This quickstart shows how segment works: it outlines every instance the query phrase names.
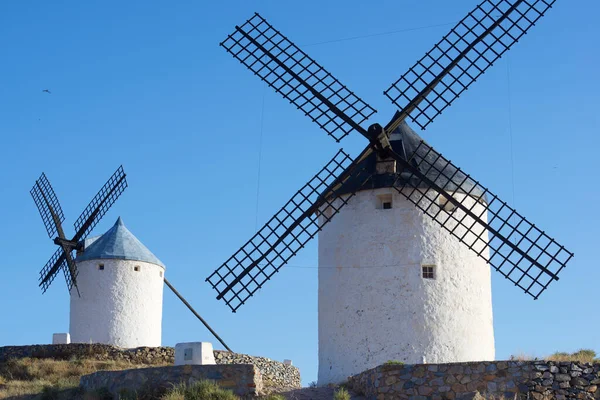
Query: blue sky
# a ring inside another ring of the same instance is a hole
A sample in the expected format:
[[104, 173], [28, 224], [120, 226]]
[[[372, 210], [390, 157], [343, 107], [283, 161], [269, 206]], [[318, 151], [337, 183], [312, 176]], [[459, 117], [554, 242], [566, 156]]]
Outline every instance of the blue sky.
[[[120, 215], [129, 229], [167, 265], [167, 276], [235, 351], [278, 359], [291, 358], [300, 369], [305, 383], [317, 379], [317, 249], [315, 240], [235, 315], [216, 296], [204, 279], [250, 237], [291, 195], [329, 160], [340, 146], [255, 77], [217, 45], [256, 10], [378, 111], [370, 122], [386, 122], [395, 110], [382, 93], [451, 27], [445, 26], [413, 30], [409, 29], [455, 22], [475, 5], [477, 1], [306, 1], [292, 6], [283, 1], [223, 2], [4, 2], [0, 3], [0, 183], [0, 239], [2, 254], [0, 345], [47, 343], [53, 333], [68, 330], [69, 299], [62, 277], [43, 296], [37, 286], [38, 273], [54, 250], [28, 192], [42, 170], [48, 175], [65, 211], [67, 235], [72, 234], [71, 225], [102, 184], [123, 163], [131, 185], [94, 231], [104, 233]], [[422, 134], [427, 141], [575, 253], [575, 258], [539, 300], [534, 302], [496, 274], [492, 280], [497, 359], [520, 353], [542, 356], [558, 350], [571, 351], [584, 347], [600, 351], [600, 322], [595, 314], [600, 276], [596, 252], [600, 243], [597, 165], [600, 87], [597, 77], [600, 4], [593, 0], [560, 1], [516, 47]], [[213, 338], [171, 292], [164, 290], [163, 345]], [[366, 143], [360, 135], [351, 135], [340, 144], [348, 152], [356, 156]], [[372, 34], [408, 30], [383, 36]]]

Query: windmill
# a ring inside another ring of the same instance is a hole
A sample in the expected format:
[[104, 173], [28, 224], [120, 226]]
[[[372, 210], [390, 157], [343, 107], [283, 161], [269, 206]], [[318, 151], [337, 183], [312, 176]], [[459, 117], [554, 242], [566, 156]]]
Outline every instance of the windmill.
[[[237, 29], [220, 45], [337, 141], [356, 131], [369, 140], [366, 147], [355, 160], [341, 150], [309, 182], [302, 187], [254, 236], [206, 279], [234, 313], [310, 240], [320, 231], [319, 240], [319, 384], [337, 381], [393, 358], [408, 362], [443, 362], [494, 359], [490, 267], [536, 300], [574, 255], [419, 137], [407, 124], [408, 119], [424, 130], [547, 12], [555, 0], [485, 0], [480, 3], [384, 93], [399, 109], [387, 124], [361, 125], [376, 112], [257, 13]], [[364, 272], [369, 262], [385, 259], [393, 265], [384, 272]], [[375, 236], [382, 242], [368, 242]], [[370, 252], [366, 260], [361, 251]]]
[[[30, 192], [39, 211], [50, 239], [57, 234], [53, 241], [59, 248], [40, 272], [40, 285], [44, 293], [62, 268], [71, 297], [70, 334], [75, 341], [92, 341], [109, 344], [138, 346], [151, 344], [160, 346], [162, 307], [162, 285], [163, 281], [195, 316], [227, 350], [231, 349], [164, 276], [164, 266], [124, 225], [120, 217], [109, 231], [98, 237], [86, 239], [96, 225], [127, 187], [126, 175], [121, 165], [91, 201], [74, 224], [76, 233], [70, 240], [66, 238], [62, 225], [64, 214], [54, 190], [43, 172]], [[156, 269], [159, 274], [141, 279], [135, 273], [134, 285], [122, 285], [128, 277], [127, 264], [135, 259], [134, 272], [140, 272], [142, 262], [146, 269]], [[80, 295], [77, 283], [78, 272], [77, 263], [85, 268], [87, 292]], [[94, 275], [96, 263], [100, 260], [98, 270], [103, 271], [112, 265], [118, 273], [110, 275], [107, 280], [101, 275]], [[153, 307], [145, 307], [145, 313], [140, 311], [138, 300]], [[137, 291], [144, 297], [139, 299], [133, 294]], [[143, 285], [144, 290], [136, 290], [135, 285]], [[77, 259], [73, 259], [72, 253], [77, 250]], [[77, 291], [76, 297], [71, 291], [74, 286]], [[155, 283], [160, 277], [160, 284]]]
[[71, 239], [66, 238], [62, 225], [65, 217], [57, 197], [49, 181], [43, 172], [30, 192], [38, 209], [49, 237], [56, 236], [53, 241], [59, 247], [40, 272], [40, 286], [43, 292], [47, 290], [61, 269], [64, 273], [69, 293], [74, 286], [77, 290], [77, 266], [72, 256], [72, 252], [81, 248], [83, 240], [89, 235], [96, 225], [127, 187], [126, 175], [121, 165], [99, 191], [84, 210], [74, 223], [75, 233]]

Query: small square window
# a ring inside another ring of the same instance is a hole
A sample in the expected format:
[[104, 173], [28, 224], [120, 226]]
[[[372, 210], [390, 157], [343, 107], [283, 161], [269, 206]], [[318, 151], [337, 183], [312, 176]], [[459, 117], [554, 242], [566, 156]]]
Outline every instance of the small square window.
[[444, 196], [443, 195], [439, 195], [438, 201], [438, 205], [446, 211], [446, 212], [451, 213], [456, 209], [456, 206]]
[[422, 268], [422, 277], [425, 279], [435, 279], [435, 265], [423, 265]]
[[104, 270], [104, 264], [99, 264], [98, 266], [98, 270]]
[[383, 194], [377, 196], [377, 209], [386, 209], [384, 210], [392, 209], [392, 195], [390, 194]]
[[134, 271], [139, 272], [140, 270], [140, 266], [134, 266]]

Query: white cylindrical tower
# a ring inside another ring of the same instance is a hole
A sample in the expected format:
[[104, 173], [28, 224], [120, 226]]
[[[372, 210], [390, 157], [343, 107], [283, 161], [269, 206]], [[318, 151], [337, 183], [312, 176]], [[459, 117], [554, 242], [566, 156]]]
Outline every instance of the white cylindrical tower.
[[163, 285], [165, 266], [125, 227], [120, 217], [116, 224], [102, 236], [86, 240], [83, 251], [79, 253], [76, 259], [78, 271], [77, 282], [79, 295], [75, 287], [71, 290], [70, 313], [70, 329], [71, 341], [77, 343], [104, 343], [126, 348], [145, 346], [155, 347], [161, 345], [161, 332]]
[[[319, 384], [338, 383], [353, 375], [391, 360], [407, 363], [438, 363], [493, 360], [495, 355], [493, 329], [490, 268], [486, 262], [392, 187], [394, 179], [385, 179], [390, 167], [373, 158], [364, 165], [378, 175], [366, 186], [361, 188], [319, 234]], [[405, 123], [391, 136], [393, 148], [413, 148], [420, 139]], [[452, 196], [474, 207], [473, 211], [485, 218], [484, 203], [455, 191]], [[442, 197], [433, 207], [447, 207], [439, 217], [446, 219], [451, 212], [460, 221], [461, 210], [451, 210]], [[483, 232], [484, 241], [479, 243], [479, 249], [487, 253], [487, 232]], [[431, 198], [438, 198], [431, 189], [419, 187]], [[465, 231], [459, 227], [456, 233]]]

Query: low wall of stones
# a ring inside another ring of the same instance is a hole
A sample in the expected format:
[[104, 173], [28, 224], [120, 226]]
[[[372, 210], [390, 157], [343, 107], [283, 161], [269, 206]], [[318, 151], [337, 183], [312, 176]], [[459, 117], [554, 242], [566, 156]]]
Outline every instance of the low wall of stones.
[[349, 378], [349, 386], [355, 391], [363, 394], [368, 399], [382, 400], [387, 399], [431, 400], [454, 399], [472, 399], [476, 393], [499, 396], [503, 396], [507, 399], [519, 398], [541, 400], [549, 399], [564, 400], [569, 398], [584, 399], [600, 399], [600, 364], [588, 364], [569, 362], [525, 361], [496, 361], [486, 362], [443, 364], [405, 365], [385, 364]]
[[[172, 365], [174, 361], [174, 349], [170, 347], [143, 347], [131, 349], [123, 349], [110, 345], [73, 343], [75, 344], [47, 345], [13, 346], [0, 347], [0, 363], [12, 358], [47, 358], [67, 360], [74, 359], [93, 359], [103, 361], [107, 360], [128, 361], [133, 364], [150, 365]], [[252, 364], [259, 370], [265, 387], [297, 388], [301, 386], [300, 375], [298, 368], [263, 357], [258, 357], [224, 351], [214, 350], [214, 356], [217, 365], [232, 364]]]
[[250, 399], [263, 394], [262, 379], [260, 372], [256, 366], [248, 364], [237, 364], [235, 365], [187, 365], [133, 369], [121, 371], [101, 371], [80, 377], [80, 386], [87, 391], [107, 390], [115, 398], [134, 398], [143, 393], [154, 393], [171, 388], [175, 385], [182, 383], [191, 384], [202, 379], [216, 380], [221, 388], [230, 390], [238, 396], [245, 399]]

